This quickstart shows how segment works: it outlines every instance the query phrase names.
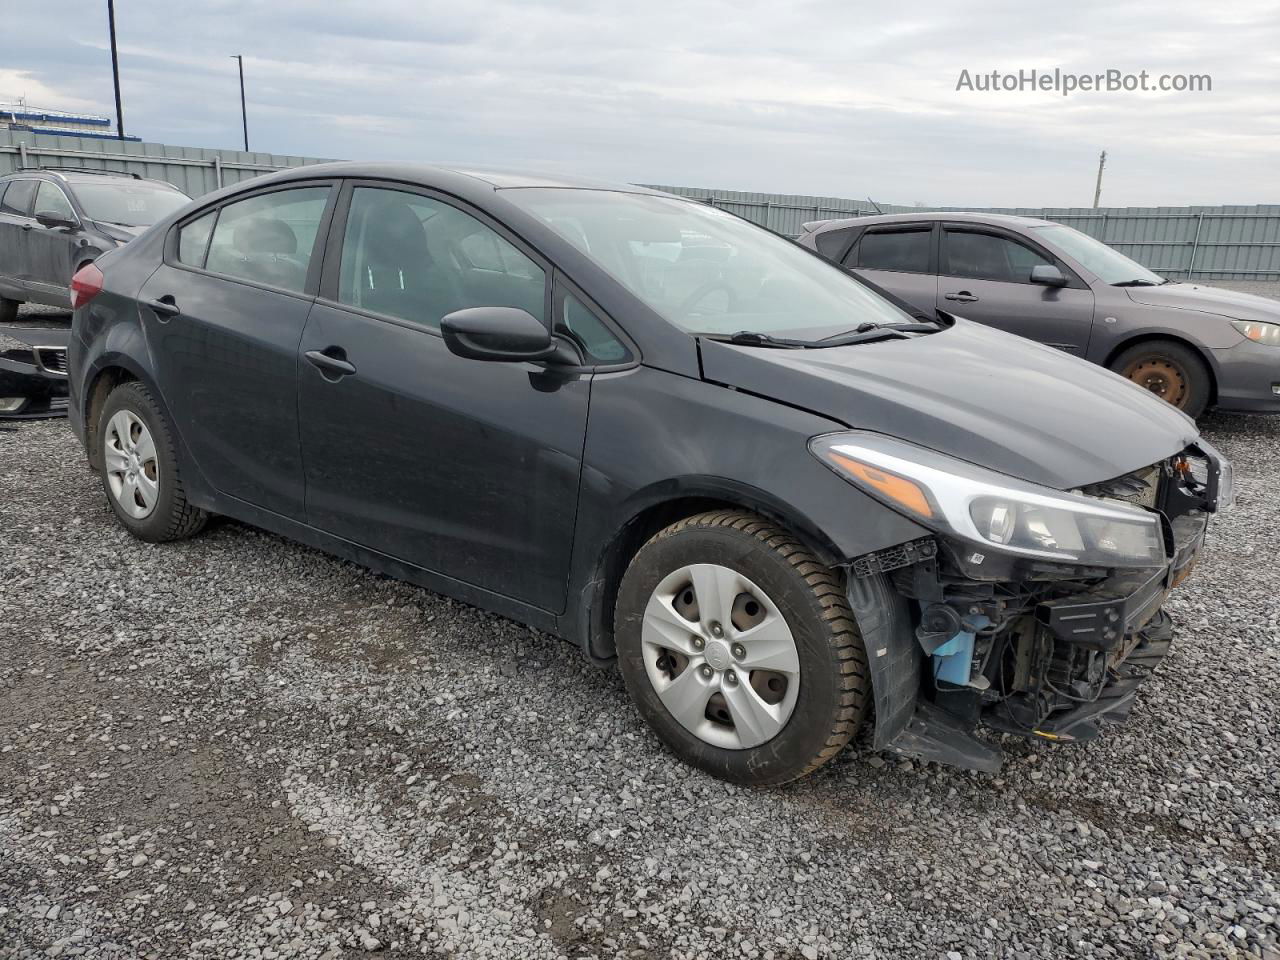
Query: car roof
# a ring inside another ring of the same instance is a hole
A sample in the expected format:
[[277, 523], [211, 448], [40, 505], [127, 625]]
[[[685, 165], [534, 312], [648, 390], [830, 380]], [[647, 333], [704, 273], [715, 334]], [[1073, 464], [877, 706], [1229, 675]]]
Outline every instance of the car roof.
[[[486, 185], [495, 190], [547, 187], [569, 189], [598, 190], [660, 196], [673, 196], [663, 192], [628, 184], [541, 172], [449, 166], [430, 164], [385, 162], [337, 161], [289, 168], [269, 175], [271, 182], [327, 176], [354, 178], [389, 179], [444, 184], [451, 180], [465, 180], [474, 185]], [[258, 181], [242, 181], [242, 186]]]
[[1006, 214], [953, 211], [922, 211], [909, 213], [874, 215], [823, 221], [805, 225], [815, 233], [857, 226], [892, 223], [944, 220], [950, 222], [971, 222], [999, 226], [1028, 228], [1049, 225], [1052, 221], [1030, 217]]

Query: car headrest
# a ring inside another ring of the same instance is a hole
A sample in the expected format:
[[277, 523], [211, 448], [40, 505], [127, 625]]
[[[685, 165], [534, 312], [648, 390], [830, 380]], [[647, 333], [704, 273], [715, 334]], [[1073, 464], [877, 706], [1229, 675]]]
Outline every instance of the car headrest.
[[297, 238], [295, 233], [283, 220], [272, 218], [251, 218], [235, 227], [233, 235], [233, 245], [238, 252], [246, 254], [270, 254], [291, 255], [297, 253]]
[[367, 214], [367, 224], [365, 232], [366, 259], [376, 269], [420, 269], [430, 266], [433, 261], [423, 224], [409, 206], [400, 201], [390, 201], [370, 209]]

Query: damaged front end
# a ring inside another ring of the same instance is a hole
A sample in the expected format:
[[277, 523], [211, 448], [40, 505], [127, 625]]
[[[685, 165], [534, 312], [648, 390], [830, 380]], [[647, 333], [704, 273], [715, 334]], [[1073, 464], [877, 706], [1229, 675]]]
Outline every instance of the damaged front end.
[[956, 467], [904, 450], [905, 444], [844, 434], [827, 438], [814, 452], [859, 486], [928, 523], [938, 534], [859, 558], [849, 566], [849, 598], [866, 643], [876, 707], [875, 746], [901, 754], [989, 772], [1000, 769], [1000, 749], [977, 729], [1061, 742], [1085, 741], [1099, 735], [1101, 724], [1126, 720], [1138, 687], [1169, 652], [1173, 624], [1161, 607], [1166, 595], [1190, 575], [1202, 547], [1208, 515], [1229, 505], [1234, 495], [1230, 465], [1209, 445], [1201, 441], [1160, 462], [1109, 481], [1062, 492], [1044, 490], [967, 465]]
[[67, 371], [67, 345], [70, 333], [69, 328], [49, 327], [21, 327], [0, 325], [0, 419], [40, 419], [66, 416], [68, 408]]

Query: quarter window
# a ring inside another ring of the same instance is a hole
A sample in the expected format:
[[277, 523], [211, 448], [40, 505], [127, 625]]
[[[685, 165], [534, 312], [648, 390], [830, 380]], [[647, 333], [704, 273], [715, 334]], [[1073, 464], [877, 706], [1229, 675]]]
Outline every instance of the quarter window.
[[859, 242], [858, 266], [862, 268], [921, 273], [929, 273], [931, 228], [905, 231], [879, 231], [866, 233]]
[[37, 181], [31, 180], [18, 180], [10, 182], [8, 190], [4, 194], [3, 203], [0, 207], [0, 212], [7, 214], [26, 217], [31, 215], [32, 203], [36, 189]]
[[1008, 282], [1029, 283], [1033, 266], [1052, 263], [1026, 245], [1005, 237], [969, 231], [947, 230], [944, 234], [943, 257], [943, 273], [948, 276]]
[[445, 203], [417, 194], [382, 188], [358, 187], [353, 191], [343, 245], [338, 296], [340, 303], [438, 329], [444, 316], [457, 310], [484, 305], [522, 308], [546, 324], [546, 282], [545, 271], [494, 230], [473, 217]]
[[208, 250], [205, 269], [232, 278], [246, 280], [298, 293], [303, 292], [319, 225], [323, 215], [330, 188], [326, 186], [282, 190], [231, 203], [221, 208]]
[[217, 211], [213, 211], [185, 224], [179, 229], [178, 260], [185, 265], [203, 268]]
[[565, 294], [560, 321], [561, 328], [577, 341], [585, 351], [590, 361], [603, 364], [613, 364], [627, 362], [631, 357], [628, 349], [593, 311], [571, 294]]
[[75, 220], [76, 217], [69, 201], [63, 191], [54, 183], [47, 181], [40, 181], [37, 194], [34, 215], [38, 217], [43, 215], [63, 220]]

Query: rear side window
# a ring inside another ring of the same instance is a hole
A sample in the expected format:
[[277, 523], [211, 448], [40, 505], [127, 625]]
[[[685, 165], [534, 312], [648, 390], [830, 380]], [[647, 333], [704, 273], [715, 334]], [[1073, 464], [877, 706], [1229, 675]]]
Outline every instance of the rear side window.
[[865, 233], [858, 246], [857, 265], [862, 268], [919, 273], [928, 273], [930, 261], [931, 229], [904, 231], [879, 231]]
[[75, 215], [70, 203], [63, 191], [54, 183], [47, 181], [40, 181], [34, 211], [35, 216], [45, 215], [63, 220], [76, 220]]
[[330, 189], [326, 186], [282, 190], [231, 203], [221, 208], [208, 250], [205, 269], [231, 278], [245, 280], [299, 293], [303, 291], [320, 222], [323, 216]]
[[179, 229], [178, 252], [178, 259], [181, 263], [191, 266], [201, 268], [205, 266], [205, 259], [217, 211], [213, 211], [185, 224]]
[[543, 269], [490, 227], [449, 204], [422, 195], [384, 188], [358, 187], [353, 191], [343, 245], [338, 299], [343, 304], [438, 329], [444, 315], [469, 307], [498, 306], [522, 308], [546, 324], [546, 278]]
[[968, 231], [946, 230], [944, 234], [942, 265], [942, 273], [948, 276], [1008, 282], [1029, 283], [1033, 266], [1052, 263], [1027, 246], [1006, 237]]
[[851, 229], [826, 231], [817, 235], [814, 242], [818, 252], [829, 259], [835, 260], [839, 259], [850, 238]]
[[8, 190], [4, 194], [3, 203], [0, 207], [0, 212], [21, 216], [30, 216], [35, 193], [38, 182], [33, 180], [18, 180], [10, 182]]

